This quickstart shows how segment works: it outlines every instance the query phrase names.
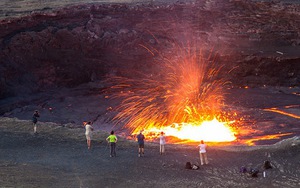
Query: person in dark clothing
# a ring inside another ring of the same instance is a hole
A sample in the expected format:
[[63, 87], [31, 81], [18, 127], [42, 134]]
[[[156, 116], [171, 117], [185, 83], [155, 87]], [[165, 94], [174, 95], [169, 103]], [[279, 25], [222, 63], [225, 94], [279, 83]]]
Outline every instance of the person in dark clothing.
[[34, 112], [32, 117], [32, 121], [34, 128], [34, 134], [38, 133], [37, 132], [37, 125], [38, 119], [40, 116], [38, 111], [36, 109], [35, 112]]
[[142, 131], [139, 132], [141, 133], [137, 135], [138, 147], [138, 157], [140, 157], [144, 155], [144, 140], [145, 138], [143, 134], [142, 135]]

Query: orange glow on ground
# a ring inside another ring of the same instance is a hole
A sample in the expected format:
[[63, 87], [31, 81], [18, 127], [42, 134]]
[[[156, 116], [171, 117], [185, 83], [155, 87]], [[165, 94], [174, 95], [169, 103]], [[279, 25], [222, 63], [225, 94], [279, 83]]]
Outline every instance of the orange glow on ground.
[[[235, 133], [230, 127], [228, 122], [221, 122], [215, 119], [209, 121], [204, 121], [201, 123], [180, 123], [182, 124], [173, 123], [172, 125], [159, 128], [155, 127], [149, 128], [143, 130], [143, 134], [147, 137], [154, 138], [159, 136], [161, 132], [164, 132], [166, 136], [170, 136], [175, 137], [181, 140], [186, 140], [192, 142], [203, 140], [207, 142], [228, 142], [236, 140]], [[136, 129], [133, 134], [138, 134], [140, 130]]]
[[254, 138], [246, 140], [245, 143], [245, 144], [250, 146], [255, 145], [256, 140], [257, 141], [264, 140], [270, 140], [279, 139], [284, 136], [288, 136], [294, 134], [292, 133], [277, 133], [279, 134], [268, 135], [258, 136]]
[[276, 108], [272, 108], [268, 109], [265, 109], [263, 110], [277, 113], [291, 117], [298, 119], [300, 119], [300, 116], [295, 114], [289, 113], [282, 110], [280, 110]]

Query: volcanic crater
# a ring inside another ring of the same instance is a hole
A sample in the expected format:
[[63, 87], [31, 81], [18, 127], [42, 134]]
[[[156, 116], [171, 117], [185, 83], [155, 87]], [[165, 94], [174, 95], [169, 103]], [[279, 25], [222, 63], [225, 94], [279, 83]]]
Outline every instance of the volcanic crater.
[[[55, 7], [49, 6], [30, 11], [18, 12], [11, 11], [1, 15], [0, 30], [0, 89], [0, 115], [28, 119], [34, 109], [40, 110], [43, 115], [40, 120], [60, 123], [65, 126], [77, 126], [86, 120], [91, 120], [102, 129], [111, 130], [110, 120], [116, 114], [110, 110], [115, 104], [106, 100], [104, 90], [107, 86], [104, 80], [108, 77], [121, 76], [139, 80], [142, 75], [157, 77], [162, 73], [161, 60], [175, 58], [179, 51], [190, 51], [195, 49], [210, 61], [221, 67], [218, 77], [227, 81], [225, 102], [228, 108], [239, 112], [244, 118], [244, 125], [261, 129], [258, 124], [274, 125], [276, 134], [284, 132], [283, 127], [297, 127], [297, 118], [287, 116], [264, 110], [270, 108], [283, 108], [294, 105], [292, 114], [299, 118], [300, 42], [300, 8], [299, 4], [280, 1], [212, 1], [202, 0], [198, 1], [147, 1], [132, 3], [89, 3]], [[293, 128], [292, 136], [299, 133], [299, 128]], [[263, 132], [257, 134], [265, 134], [269, 132], [263, 128]]]

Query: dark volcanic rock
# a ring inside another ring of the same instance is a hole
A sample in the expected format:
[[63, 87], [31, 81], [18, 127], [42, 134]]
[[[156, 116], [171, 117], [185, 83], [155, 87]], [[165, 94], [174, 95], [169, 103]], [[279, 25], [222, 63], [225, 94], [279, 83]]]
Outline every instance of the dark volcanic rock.
[[3, 19], [0, 23], [0, 72], [1, 76], [0, 85], [0, 98], [4, 98], [37, 92], [59, 87], [70, 87], [101, 79], [107, 75], [132, 75], [132, 71], [140, 71], [155, 74], [154, 60], [159, 55], [170, 57], [177, 51], [176, 45], [184, 47], [191, 41], [204, 51], [213, 49], [221, 56], [218, 60], [228, 68], [221, 75], [225, 76], [235, 85], [279, 85], [294, 86], [299, 85], [299, 55], [300, 45], [299, 32], [300, 24], [299, 5], [270, 2], [240, 1], [203, 1], [154, 4], [90, 4], [73, 6], [51, 11], [47, 10], [34, 13], [23, 17]]

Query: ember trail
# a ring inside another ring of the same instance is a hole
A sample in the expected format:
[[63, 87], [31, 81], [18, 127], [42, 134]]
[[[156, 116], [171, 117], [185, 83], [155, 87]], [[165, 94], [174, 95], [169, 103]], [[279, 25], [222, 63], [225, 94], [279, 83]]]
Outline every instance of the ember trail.
[[106, 97], [112, 99], [121, 100], [120, 105], [114, 109], [118, 114], [112, 119], [117, 123], [125, 124], [124, 127], [130, 130], [131, 134], [136, 134], [143, 130], [147, 137], [157, 137], [161, 131], [165, 132], [166, 136], [172, 136], [182, 140], [195, 141], [204, 140], [214, 142], [224, 142], [236, 140], [235, 131], [231, 125], [234, 121], [235, 113], [229, 113], [224, 110], [224, 87], [227, 81], [217, 77], [221, 67], [216, 67], [216, 63], [211, 53], [205, 58], [201, 53], [189, 52], [182, 52], [170, 58], [162, 57], [156, 62], [161, 66], [156, 74], [144, 74], [140, 73], [139, 79], [134, 78], [114, 77], [108, 78], [107, 82], [111, 84], [109, 91], [111, 95]]

